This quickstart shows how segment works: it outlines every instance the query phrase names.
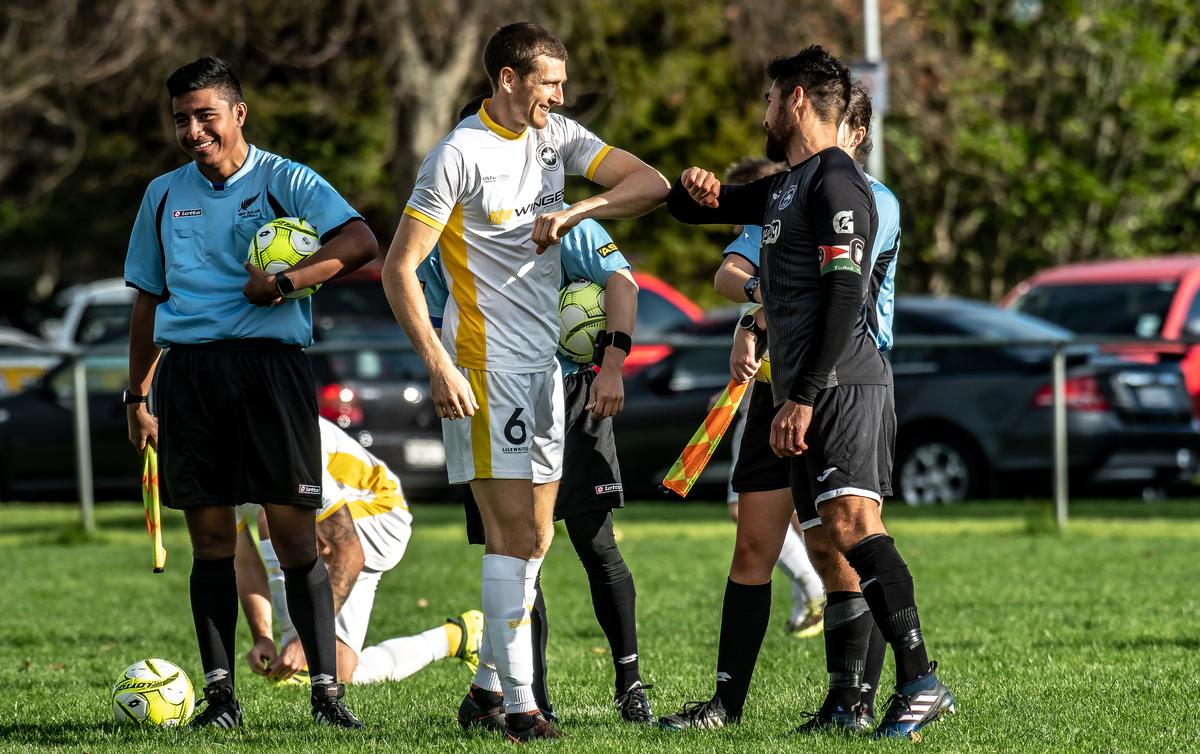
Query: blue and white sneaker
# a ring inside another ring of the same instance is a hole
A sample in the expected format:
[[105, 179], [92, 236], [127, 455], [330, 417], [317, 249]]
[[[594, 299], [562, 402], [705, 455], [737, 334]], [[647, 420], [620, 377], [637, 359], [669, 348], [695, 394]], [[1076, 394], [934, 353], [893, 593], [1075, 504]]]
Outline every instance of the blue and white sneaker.
[[953, 696], [949, 688], [938, 679], [935, 673], [937, 665], [934, 661], [927, 675], [900, 688], [891, 696], [881, 722], [874, 732], [874, 738], [907, 738], [914, 741], [920, 740], [919, 731], [945, 715], [954, 713], [956, 709]]

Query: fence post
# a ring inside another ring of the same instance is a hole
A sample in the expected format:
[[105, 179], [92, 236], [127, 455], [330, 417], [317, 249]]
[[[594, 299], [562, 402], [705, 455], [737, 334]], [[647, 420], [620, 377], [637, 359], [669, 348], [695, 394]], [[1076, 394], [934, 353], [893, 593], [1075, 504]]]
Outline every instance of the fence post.
[[1066, 358], [1063, 343], [1055, 343], [1052, 361], [1053, 402], [1054, 484], [1055, 509], [1057, 526], [1060, 532], [1065, 530], [1068, 518], [1068, 467], [1067, 446], [1066, 373]]
[[77, 483], [79, 491], [83, 530], [89, 536], [95, 533], [93, 474], [90, 438], [90, 425], [87, 384], [86, 363], [82, 354], [77, 352], [71, 356], [72, 360], [75, 428]]

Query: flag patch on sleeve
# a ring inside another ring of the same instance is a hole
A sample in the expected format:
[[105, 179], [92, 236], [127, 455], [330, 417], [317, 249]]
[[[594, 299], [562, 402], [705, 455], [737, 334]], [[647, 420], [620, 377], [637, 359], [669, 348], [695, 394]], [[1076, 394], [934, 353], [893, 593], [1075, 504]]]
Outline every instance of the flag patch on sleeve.
[[840, 270], [849, 271], [861, 275], [861, 250], [856, 255], [852, 244], [841, 245], [819, 246], [820, 259], [819, 264], [821, 275]]

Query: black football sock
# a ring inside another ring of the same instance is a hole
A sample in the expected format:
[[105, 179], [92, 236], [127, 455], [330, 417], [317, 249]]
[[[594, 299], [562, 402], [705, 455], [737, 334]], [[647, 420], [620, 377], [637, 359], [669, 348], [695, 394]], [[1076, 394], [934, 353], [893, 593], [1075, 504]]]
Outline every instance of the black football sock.
[[904, 686], [929, 672], [929, 664], [915, 601], [913, 581], [907, 566], [897, 551], [892, 537], [880, 534], [867, 537], [849, 549], [845, 554], [847, 560], [860, 577], [864, 596], [884, 637], [893, 650], [896, 666], [897, 687]]
[[204, 673], [205, 685], [233, 687], [234, 679], [232, 657], [234, 653], [238, 603], [234, 557], [211, 560], [194, 559], [189, 584], [190, 599]]
[[759, 651], [769, 623], [771, 600], [771, 584], [751, 585], [738, 584], [730, 579], [725, 590], [718, 652], [716, 693], [729, 715], [741, 717]]
[[636, 591], [633, 578], [617, 546], [613, 527], [611, 511], [587, 513], [565, 519], [568, 534], [588, 576], [593, 607], [597, 620], [608, 641], [614, 665], [616, 695], [622, 694], [641, 680], [638, 662], [638, 645], [636, 623]]
[[336, 643], [332, 595], [329, 576], [324, 562], [319, 556], [307, 565], [296, 567], [283, 567], [286, 599], [289, 612], [307, 659], [311, 683], [314, 688], [319, 685], [337, 682], [336, 655]]
[[887, 643], [882, 634], [872, 615], [871, 626], [871, 633], [866, 658], [866, 667], [863, 677], [861, 702], [868, 712], [873, 712], [886, 653]]
[[532, 687], [535, 701], [539, 709], [546, 712], [552, 712], [553, 708], [548, 697], [547, 674], [547, 649], [549, 628], [544, 594], [540, 584], [540, 571], [535, 581], [536, 596], [531, 612], [531, 636], [533, 647], [533, 659], [534, 671]]
[[867, 602], [859, 592], [828, 592], [824, 618], [824, 638], [826, 654], [826, 664], [829, 677], [828, 693], [822, 707], [822, 712], [831, 713], [836, 711], [847, 712], [860, 701], [863, 679], [865, 672], [870, 634], [874, 624]]

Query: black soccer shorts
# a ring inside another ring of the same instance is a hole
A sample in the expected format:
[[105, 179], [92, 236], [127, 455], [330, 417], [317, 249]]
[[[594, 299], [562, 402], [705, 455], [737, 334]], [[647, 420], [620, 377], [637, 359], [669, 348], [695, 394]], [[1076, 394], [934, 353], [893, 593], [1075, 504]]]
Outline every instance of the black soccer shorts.
[[814, 406], [813, 418], [805, 437], [808, 448], [802, 455], [788, 459], [794, 501], [802, 530], [820, 524], [819, 507], [825, 500], [851, 495], [872, 499], [882, 506], [883, 498], [892, 494], [891, 478], [895, 444], [896, 422], [892, 387], [883, 385], [846, 385], [819, 390]]
[[317, 509], [321, 506], [323, 468], [314, 382], [308, 358], [300, 348], [264, 338], [171, 346], [161, 357], [156, 380], [156, 410], [159, 423], [160, 489], [162, 504], [172, 508], [249, 503], [289, 504]]

